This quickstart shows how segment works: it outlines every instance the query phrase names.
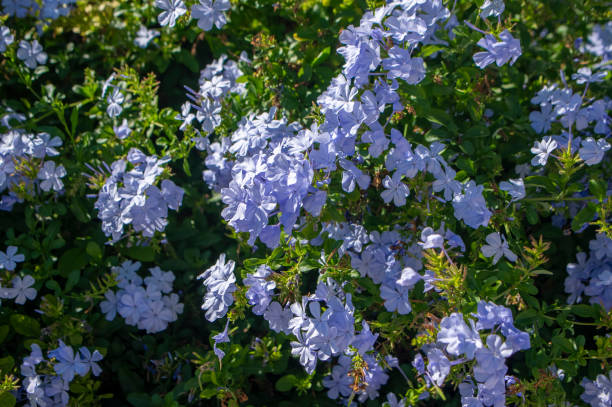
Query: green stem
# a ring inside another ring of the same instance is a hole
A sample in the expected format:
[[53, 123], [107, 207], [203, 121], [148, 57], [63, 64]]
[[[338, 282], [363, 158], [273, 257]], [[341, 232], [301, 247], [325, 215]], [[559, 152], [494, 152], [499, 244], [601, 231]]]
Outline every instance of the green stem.
[[527, 198], [523, 198], [522, 201], [529, 201], [533, 202], [540, 201], [552, 201], [556, 202], [563, 201], [583, 201], [596, 200], [597, 198], [593, 196], [590, 196], [586, 197], [568, 197], [564, 198], [550, 197], [539, 197]]

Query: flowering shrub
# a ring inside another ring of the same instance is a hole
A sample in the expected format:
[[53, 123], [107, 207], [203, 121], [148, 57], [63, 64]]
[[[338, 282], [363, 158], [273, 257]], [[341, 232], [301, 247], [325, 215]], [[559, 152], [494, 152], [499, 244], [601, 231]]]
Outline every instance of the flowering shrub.
[[0, 20], [0, 267], [0, 406], [28, 406], [337, 405], [405, 406], [612, 405], [612, 189], [610, 178], [612, 22], [607, 1], [544, 2], [535, 0], [322, 0], [182, 0], [112, 1], [2, 0]]

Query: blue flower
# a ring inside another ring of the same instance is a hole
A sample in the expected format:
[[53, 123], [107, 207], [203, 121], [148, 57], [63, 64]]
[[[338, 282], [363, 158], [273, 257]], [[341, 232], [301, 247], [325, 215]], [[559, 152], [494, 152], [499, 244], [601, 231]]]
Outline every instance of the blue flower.
[[450, 317], [445, 317], [440, 323], [440, 329], [437, 336], [437, 341], [445, 345], [446, 350], [449, 354], [457, 356], [465, 354], [468, 359], [473, 359], [475, 351], [483, 346], [479, 335], [472, 323], [471, 329], [465, 322], [461, 313], [453, 313]]
[[225, 352], [218, 348], [217, 345], [221, 343], [229, 343], [230, 341], [228, 334], [229, 320], [228, 318], [224, 330], [220, 333], [216, 335], [212, 338], [214, 341], [213, 350], [214, 352], [220, 360], [225, 356]]
[[103, 358], [102, 354], [97, 350], [92, 353], [85, 347], [79, 348], [80, 358], [80, 363], [86, 366], [88, 371], [91, 369], [92, 374], [95, 376], [99, 376], [102, 371], [100, 367], [96, 362], [100, 362]]
[[488, 244], [481, 247], [482, 254], [486, 257], [493, 257], [493, 264], [495, 265], [499, 260], [504, 255], [509, 261], [514, 262], [517, 260], [517, 256], [510, 249], [505, 237], [497, 232], [494, 232], [486, 236], [486, 241]]
[[427, 352], [427, 360], [428, 358], [427, 371], [428, 375], [433, 382], [438, 386], [440, 386], [443, 384], [446, 377], [450, 372], [451, 363], [448, 359], [440, 349], [434, 348]]
[[17, 276], [12, 279], [12, 288], [8, 288], [0, 289], [0, 298], [14, 299], [16, 304], [23, 304], [28, 300], [32, 300], [36, 297], [37, 291], [35, 288], [31, 287], [35, 282], [35, 280], [31, 275], [27, 275], [22, 279], [21, 277]]
[[147, 27], [141, 25], [136, 35], [134, 42], [137, 46], [143, 49], [147, 47], [150, 42], [155, 38], [160, 35], [159, 31], [151, 29], [150, 31]]
[[229, 0], [200, 0], [200, 4], [194, 5], [191, 10], [192, 12], [192, 17], [198, 20], [197, 26], [205, 31], [209, 31], [212, 28], [213, 24], [219, 29], [223, 27], [226, 23], [226, 20], [224, 12], [230, 9], [230, 4]]
[[5, 252], [0, 251], [0, 269], [3, 268], [9, 271], [14, 271], [16, 267], [16, 263], [25, 261], [25, 256], [22, 254], [17, 254], [18, 248], [15, 246], [8, 246]]
[[229, 306], [233, 304], [234, 299], [232, 294], [236, 289], [235, 283], [236, 279], [234, 273], [235, 262], [232, 260], [225, 262], [225, 254], [221, 254], [217, 262], [198, 277], [204, 279], [204, 284], [208, 289], [203, 302], [202, 307], [206, 312], [206, 319], [211, 322], [224, 316], [227, 312]]
[[401, 181], [402, 175], [400, 172], [395, 172], [392, 177], [386, 176], [383, 182], [383, 186], [387, 189], [381, 193], [381, 197], [386, 204], [393, 200], [394, 205], [398, 207], [406, 205], [406, 198], [410, 192], [408, 186]]
[[587, 378], [583, 378], [580, 384], [584, 388], [584, 392], [581, 396], [581, 399], [586, 403], [593, 407], [609, 407], [612, 403], [612, 372], [611, 370], [607, 376], [603, 374], [598, 375], [594, 381], [592, 381]]
[[389, 79], [401, 78], [409, 84], [413, 85], [417, 84], [423, 80], [425, 76], [425, 66], [422, 58], [410, 58], [410, 51], [396, 46], [394, 46], [388, 51], [389, 57], [382, 60], [383, 68], [387, 70]]
[[158, 16], [158, 20], [159, 24], [163, 26], [167, 26], [171, 28], [175, 25], [177, 18], [186, 13], [187, 9], [184, 4], [182, 0], [155, 0], [155, 6], [164, 10]]
[[522, 199], [526, 196], [526, 193], [523, 179], [519, 178], [520, 179], [510, 179], [509, 182], [503, 181], [499, 184], [500, 189], [509, 193], [512, 198], [511, 202], [513, 202]]
[[267, 320], [271, 329], [276, 332], [283, 332], [288, 335], [291, 331], [289, 327], [289, 323], [293, 316], [293, 314], [289, 306], [284, 307], [278, 302], [275, 301], [270, 303], [267, 309], [263, 315], [265, 320]]
[[491, 16], [495, 17], [499, 16], [503, 13], [505, 9], [505, 5], [503, 0], [486, 0], [480, 8], [481, 11], [480, 16], [484, 19]]
[[549, 136], [544, 138], [541, 142], [537, 141], [535, 142], [534, 147], [531, 148], [531, 152], [536, 155], [531, 161], [531, 165], [546, 165], [549, 156], [557, 147], [557, 143], [552, 139], [553, 138]]
[[481, 47], [486, 49], [486, 51], [474, 54], [473, 59], [477, 66], [482, 69], [494, 62], [500, 67], [508, 62], [512, 65], [522, 53], [521, 51], [520, 42], [512, 36], [508, 30], [505, 30], [499, 34], [500, 42], [493, 35], [488, 34], [476, 43]]
[[23, 40], [19, 42], [19, 47], [17, 51], [17, 57], [22, 60], [23, 60], [26, 66], [31, 69], [35, 69], [38, 64], [43, 65], [47, 62], [47, 55], [38, 41], [34, 40], [30, 42]]
[[268, 281], [267, 278], [273, 272], [267, 265], [262, 265], [257, 268], [256, 273], [247, 273], [247, 277], [243, 281], [244, 285], [249, 287], [246, 293], [246, 297], [250, 305], [254, 306], [252, 310], [255, 315], [263, 315], [268, 307], [272, 299], [276, 285], [275, 281]]
[[455, 217], [459, 220], [463, 220], [465, 224], [475, 229], [481, 226], [487, 226], [490, 218], [492, 214], [486, 206], [486, 203], [482, 195], [483, 187], [482, 185], [477, 186], [474, 181], [470, 181], [465, 185], [463, 194], [456, 194], [453, 200], [453, 206], [455, 213]]
[[586, 164], [590, 166], [595, 165], [601, 162], [604, 156], [605, 152], [609, 150], [611, 146], [605, 139], [596, 140], [591, 137], [588, 137], [584, 140], [582, 140], [582, 146], [579, 151], [579, 156]]
[[107, 98], [108, 105], [107, 108], [107, 113], [111, 118], [119, 116], [123, 109], [121, 105], [125, 98], [122, 92], [118, 88], [114, 88]]
[[74, 351], [71, 347], [64, 344], [63, 341], [59, 340], [59, 347], [49, 352], [49, 357], [55, 358], [56, 362], [53, 367], [55, 372], [63, 378], [66, 382], [71, 382], [76, 374], [83, 376], [89, 371], [89, 365], [82, 362], [81, 358]]
[[14, 36], [13, 36], [8, 28], [4, 26], [0, 25], [0, 53], [4, 53], [6, 50], [8, 45], [12, 44], [14, 40]]

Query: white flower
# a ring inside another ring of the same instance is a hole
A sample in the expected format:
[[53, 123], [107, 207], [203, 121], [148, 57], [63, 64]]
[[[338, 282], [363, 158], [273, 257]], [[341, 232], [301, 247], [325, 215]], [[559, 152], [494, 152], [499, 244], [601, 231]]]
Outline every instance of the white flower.
[[493, 260], [493, 264], [496, 264], [503, 255], [509, 260], [513, 262], [517, 261], [517, 257], [509, 248], [509, 246], [504, 236], [500, 236], [499, 232], [493, 232], [486, 237], [486, 242], [489, 244], [482, 246], [481, 250], [482, 254], [486, 257], [490, 257], [494, 256]]

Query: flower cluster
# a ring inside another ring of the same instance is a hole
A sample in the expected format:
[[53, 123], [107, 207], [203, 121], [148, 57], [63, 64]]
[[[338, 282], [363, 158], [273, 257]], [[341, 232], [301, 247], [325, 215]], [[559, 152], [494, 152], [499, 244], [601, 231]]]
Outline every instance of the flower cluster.
[[[371, 176], [357, 166], [369, 157], [360, 156], [357, 147], [361, 144], [367, 146], [370, 160], [383, 156], [388, 175], [383, 182], [385, 189], [381, 195], [384, 202], [403, 207], [410, 192], [402, 177], [413, 178], [420, 173], [433, 174], [433, 192], [443, 192], [440, 200], [451, 201], [457, 218], [474, 228], [487, 225], [491, 214], [482, 195], [483, 187], [470, 180], [464, 184], [455, 180], [456, 173], [440, 154], [445, 150], [442, 144], [434, 143], [428, 148], [421, 145], [414, 146], [396, 129], [387, 130], [392, 114], [403, 109], [398, 90], [398, 79], [412, 85], [421, 82], [425, 76], [424, 60], [410, 55], [421, 44], [441, 43], [434, 34], [442, 21], [451, 15], [439, 0], [429, 3], [409, 5], [394, 3], [365, 14], [358, 28], [351, 26], [341, 34], [342, 47], [337, 50], [346, 60], [343, 71], [318, 99], [318, 106], [324, 118], [322, 124], [305, 129], [277, 118], [276, 108], [261, 115], [244, 118], [230, 140], [224, 139], [210, 146], [204, 176], [211, 187], [221, 191], [223, 202], [227, 205], [222, 215], [236, 231], [250, 233], [249, 244], [253, 245], [258, 237], [270, 248], [277, 247], [282, 228], [287, 235], [294, 228], [302, 207], [313, 216], [319, 215], [327, 197], [326, 189], [335, 170], [342, 169], [342, 189], [349, 194], [357, 187], [364, 190], [370, 186]], [[387, 40], [395, 45], [389, 48]]]
[[[368, 324], [364, 319], [360, 333], [355, 331], [354, 307], [350, 296], [334, 281], [329, 278], [327, 282], [319, 282], [315, 293], [309, 296], [303, 296], [300, 302], [293, 303], [289, 308], [282, 309], [278, 302], [272, 302], [264, 316], [269, 322], [271, 328], [291, 333], [295, 339], [291, 343], [291, 354], [299, 358], [300, 363], [309, 374], [313, 372], [318, 361], [326, 362], [338, 357], [330, 375], [323, 380], [323, 384], [328, 388], [328, 396], [333, 399], [341, 398], [347, 400], [354, 390], [361, 403], [369, 398], [374, 400], [379, 396], [378, 389], [387, 382], [388, 378], [374, 348], [378, 335], [371, 332]], [[350, 377], [355, 370], [359, 370], [359, 385], [356, 389]]]
[[[101, 188], [97, 196], [97, 200], [94, 206], [98, 211], [98, 216], [102, 223], [102, 229], [106, 235], [112, 237], [112, 242], [116, 242], [124, 236], [124, 226], [131, 224], [136, 232], [141, 232], [144, 237], [152, 237], [156, 231], [163, 231], [167, 224], [168, 209], [178, 211], [185, 191], [167, 179], [162, 180], [159, 188], [155, 184], [158, 178], [164, 171], [163, 165], [171, 159], [167, 158], [159, 159], [155, 156], [148, 156], [133, 147], [127, 154], [127, 160], [121, 159], [114, 162], [110, 168], [110, 174]], [[128, 162], [132, 168], [128, 170]]]
[[236, 278], [234, 274], [235, 262], [232, 260], [225, 262], [225, 254], [221, 254], [215, 265], [211, 267], [198, 276], [198, 279], [204, 279], [203, 283], [207, 288], [202, 307], [206, 312], [206, 319], [211, 322], [223, 317], [227, 313], [228, 309], [234, 302], [233, 293], [236, 289]]
[[[409, 292], [422, 277], [417, 271], [422, 269], [421, 256], [421, 245], [407, 241], [396, 231], [375, 232], [369, 233], [361, 225], [341, 223], [324, 225], [323, 232], [331, 239], [343, 241], [339, 249], [340, 254], [349, 254], [352, 268], [358, 271], [362, 277], [368, 277], [376, 284], [380, 284], [380, 295], [387, 311], [402, 314], [408, 314], [411, 310], [409, 298]], [[442, 236], [435, 234], [431, 228], [426, 228], [422, 235], [426, 241], [426, 236], [434, 234], [440, 238], [443, 244], [444, 240]], [[315, 244], [319, 243], [318, 239], [310, 243]], [[432, 248], [435, 246], [426, 246], [425, 248]], [[408, 249], [399, 249], [403, 247]]]
[[602, 65], [603, 69], [610, 69], [609, 65], [606, 67], [605, 63], [612, 59], [612, 22], [608, 22], [603, 25], [595, 25], [586, 43], [582, 48], [586, 51], [597, 56], [602, 58]]
[[19, 18], [24, 18], [28, 16], [34, 16], [38, 18], [40, 23], [48, 23], [48, 20], [54, 20], [62, 16], [67, 16], [71, 10], [73, 4], [76, 4], [77, 0], [43, 0], [39, 2], [32, 0], [2, 0], [3, 14], [7, 14]]
[[[469, 27], [486, 35], [478, 41], [477, 45], [485, 49], [485, 51], [474, 54], [473, 58], [475, 65], [482, 69], [494, 62], [499, 67], [509, 62], [512, 66], [522, 53], [519, 39], [515, 39], [507, 29], [498, 34], [499, 40], [493, 34], [485, 32], [477, 28], [468, 22], [465, 23]], [[497, 17], [499, 23], [501, 23], [501, 15], [505, 9], [505, 5], [503, 0], [486, 0], [480, 8], [480, 16], [485, 20], [490, 17]]]
[[[196, 148], [203, 151], [209, 147], [208, 137], [221, 123], [222, 100], [231, 94], [242, 94], [245, 90], [244, 83], [238, 83], [237, 79], [243, 75], [235, 61], [227, 59], [227, 55], [223, 55], [200, 71], [199, 88], [197, 92], [188, 88], [188, 101], [183, 104], [180, 115], [175, 118], [183, 122], [179, 129], [184, 130], [189, 126], [193, 126], [198, 136], [194, 140], [196, 144]], [[205, 180], [214, 186], [215, 180], [208, 181], [205, 174]], [[199, 130], [193, 123], [195, 119], [200, 126]], [[218, 147], [211, 146], [209, 154]], [[244, 53], [240, 59], [248, 61]], [[193, 108], [196, 113], [191, 113]]]
[[166, 272], [157, 267], [149, 268], [150, 275], [142, 279], [137, 272], [141, 266], [140, 262], [125, 261], [121, 266], [113, 267], [112, 270], [116, 277], [119, 289], [115, 292], [109, 289], [105, 294], [105, 300], [100, 303], [101, 310], [106, 315], [106, 319], [111, 321], [116, 317], [117, 313], [122, 316], [128, 325], [132, 325], [144, 330], [148, 333], [157, 333], [166, 329], [169, 323], [174, 322], [183, 311], [183, 304], [179, 302], [178, 294], [172, 293], [175, 276], [170, 270]]
[[[198, 27], [205, 31], [211, 30], [213, 25], [220, 29], [227, 23], [226, 19], [225, 12], [230, 9], [230, 4], [229, 0], [199, 0], [199, 2], [191, 7], [191, 17], [197, 20]], [[174, 27], [178, 18], [187, 13], [187, 8], [182, 0], [155, 0], [155, 6], [163, 10], [158, 16], [158, 22], [163, 26]]]
[[[469, 326], [465, 321], [464, 316], [460, 313], [454, 313], [440, 322], [436, 343], [427, 345], [423, 348], [428, 361], [426, 368], [421, 354], [417, 355], [414, 364], [420, 375], [424, 375], [426, 381], [440, 387], [453, 366], [475, 360], [473, 368], [473, 377], [467, 376], [460, 388], [463, 404], [476, 407], [505, 405], [507, 374], [506, 359], [516, 352], [528, 349], [530, 345], [529, 335], [515, 327], [510, 309], [490, 302], [479, 301], [477, 312], [473, 315], [478, 321], [470, 320]], [[481, 331], [491, 331], [483, 343]], [[450, 356], [461, 357], [451, 361]], [[505, 338], [500, 337], [498, 330]], [[477, 389], [477, 395], [473, 394]]]
[[[0, 210], [11, 211], [15, 203], [22, 202], [25, 196], [34, 194], [36, 187], [44, 191], [63, 192], [64, 185], [61, 179], [67, 174], [63, 165], [58, 165], [53, 161], [45, 159], [49, 157], [59, 156], [59, 151], [55, 148], [62, 145], [62, 141], [58, 136], [52, 137], [47, 133], [31, 134], [19, 129], [12, 129], [0, 136], [0, 193], [8, 192], [4, 195], [0, 195]], [[20, 121], [26, 119], [21, 115], [12, 114], [10, 118]], [[6, 125], [10, 126], [7, 119]]]
[[76, 352], [61, 340], [59, 340], [59, 347], [48, 352], [48, 359], [44, 358], [40, 346], [35, 343], [31, 345], [31, 355], [24, 358], [21, 367], [21, 374], [24, 378], [23, 388], [27, 399], [31, 406], [67, 406], [69, 402], [69, 385], [76, 375], [86, 376], [90, 370], [95, 377], [103, 371], [97, 363], [103, 359], [102, 355], [97, 349], [92, 353], [88, 348], [82, 347]]
[[567, 300], [569, 304], [581, 301], [583, 293], [591, 298], [589, 302], [599, 304], [607, 311], [612, 310], [612, 240], [603, 234], [597, 234], [596, 239], [589, 241], [590, 252], [588, 256], [584, 251], [577, 254], [577, 259], [578, 263], [571, 263], [567, 265], [567, 270], [568, 276], [565, 280], [565, 290], [569, 295]]
[[[585, 98], [586, 92], [590, 83], [602, 82], [608, 73], [603, 69], [593, 73], [589, 67], [582, 67], [572, 77], [579, 85], [584, 84], [585, 88], [582, 93], [576, 93], [568, 86], [563, 73], [561, 77], [564, 87], [560, 88], [555, 84], [543, 88], [530, 100], [534, 104], [540, 106], [540, 110], [532, 111], [529, 116], [532, 128], [539, 133], [547, 133], [552, 127], [555, 122], [560, 123], [563, 129], [561, 135], [545, 137], [541, 142], [536, 142], [531, 151], [534, 155], [531, 165], [545, 165], [550, 155], [558, 148], [571, 148], [572, 152], [578, 152], [581, 159], [589, 166], [599, 164], [602, 160], [606, 151], [610, 149], [610, 144], [605, 140], [612, 132], [610, 125], [612, 121], [608, 113], [612, 106], [612, 101], [604, 99], [593, 100]], [[573, 134], [574, 130], [585, 134], [586, 138], [577, 137]], [[593, 134], [588, 130], [591, 123], [595, 124], [592, 129]], [[594, 135], [604, 136], [596, 140]]]
[[606, 407], [612, 405], [612, 371], [606, 376], [603, 374], [598, 375], [594, 382], [584, 377], [581, 383], [585, 390], [581, 397], [583, 401], [593, 407]]

